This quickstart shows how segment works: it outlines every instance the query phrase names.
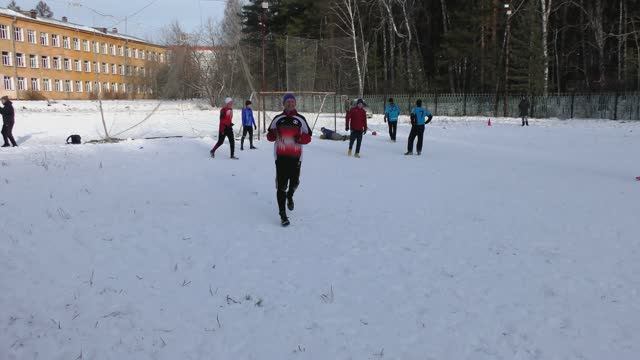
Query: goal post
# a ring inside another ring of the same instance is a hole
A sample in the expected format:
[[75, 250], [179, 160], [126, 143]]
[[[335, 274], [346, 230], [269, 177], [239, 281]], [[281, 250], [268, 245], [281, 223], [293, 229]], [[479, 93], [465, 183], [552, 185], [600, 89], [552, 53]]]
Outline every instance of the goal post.
[[259, 111], [259, 117], [258, 121], [262, 123], [261, 129], [262, 133], [266, 133], [268, 124], [276, 115], [281, 113], [283, 109], [282, 98], [287, 94], [292, 93], [296, 98], [298, 112], [309, 116], [307, 120], [313, 132], [321, 116], [324, 116], [323, 122], [327, 122], [332, 115], [333, 119], [333, 127], [337, 132], [338, 97], [336, 92], [298, 91], [268, 91], [266, 92], [258, 92], [257, 95]]

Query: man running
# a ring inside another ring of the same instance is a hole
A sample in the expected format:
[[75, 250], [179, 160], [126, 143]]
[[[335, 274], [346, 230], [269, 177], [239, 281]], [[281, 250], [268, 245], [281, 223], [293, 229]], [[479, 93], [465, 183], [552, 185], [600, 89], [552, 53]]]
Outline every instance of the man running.
[[[421, 155], [423, 144], [423, 140], [425, 128], [425, 125], [430, 123], [433, 116], [431, 112], [425, 108], [422, 107], [422, 100], [417, 100], [416, 107], [412, 110], [411, 115], [411, 122], [412, 126], [408, 141], [408, 150], [404, 155], [413, 155], [413, 144], [416, 137], [418, 138], [417, 147], [417, 155]], [[426, 117], [428, 120], [424, 121]]]
[[355, 158], [360, 158], [360, 152], [363, 136], [367, 129], [367, 117], [363, 99], [358, 99], [355, 107], [354, 107], [347, 113], [346, 120], [346, 131], [351, 130], [348, 154], [348, 156], [351, 156], [354, 142], [357, 142], [355, 154]]
[[303, 150], [302, 145], [310, 144], [312, 134], [309, 126], [305, 118], [296, 112], [296, 99], [293, 94], [286, 94], [283, 99], [283, 103], [284, 109], [283, 113], [275, 117], [269, 126], [267, 137], [268, 141], [274, 142], [275, 155], [277, 195], [277, 199], [282, 226], [289, 226], [290, 222], [287, 216], [286, 208], [293, 212], [294, 206], [293, 196], [299, 184], [299, 180], [301, 168], [301, 162]]
[[247, 134], [249, 135], [250, 149], [257, 149], [253, 145], [253, 129], [257, 130], [257, 126], [253, 115], [253, 111], [251, 107], [252, 103], [249, 99], [245, 103], [245, 107], [242, 111], [242, 117], [243, 133], [241, 139], [241, 151], [244, 150], [244, 141]]
[[218, 140], [216, 144], [210, 152], [212, 158], [215, 158], [215, 152], [224, 142], [226, 136], [229, 140], [231, 156], [230, 157], [231, 159], [238, 160], [234, 155], [235, 142], [233, 130], [233, 125], [232, 121], [233, 115], [233, 99], [229, 97], [225, 99], [225, 105], [220, 111], [220, 120]]
[[385, 107], [384, 122], [388, 122], [390, 138], [392, 142], [396, 142], [397, 126], [400, 113], [400, 109], [397, 104], [394, 103], [394, 99], [390, 98], [387, 105]]

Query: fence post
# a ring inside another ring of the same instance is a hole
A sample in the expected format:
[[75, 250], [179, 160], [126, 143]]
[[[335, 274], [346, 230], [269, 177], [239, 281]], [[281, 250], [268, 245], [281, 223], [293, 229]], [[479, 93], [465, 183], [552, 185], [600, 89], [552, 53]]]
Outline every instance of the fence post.
[[613, 120], [618, 120], [618, 109], [619, 93], [617, 90], [615, 94], [614, 105], [614, 113]]
[[466, 116], [467, 114], [467, 92], [465, 91], [463, 95], [463, 116]]
[[574, 117], [574, 106], [575, 96], [575, 92], [572, 92], [571, 97], [570, 117], [570, 119], [573, 119]]

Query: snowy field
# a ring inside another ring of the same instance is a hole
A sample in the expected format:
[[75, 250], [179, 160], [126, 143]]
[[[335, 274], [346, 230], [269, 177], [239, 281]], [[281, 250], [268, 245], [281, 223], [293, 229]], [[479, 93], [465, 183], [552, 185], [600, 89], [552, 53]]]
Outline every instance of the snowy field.
[[[517, 119], [494, 119], [492, 128], [482, 118], [436, 118], [427, 131], [423, 157], [403, 157], [409, 126], [403, 117], [397, 144], [390, 143], [380, 116], [371, 121], [379, 136], [365, 135], [361, 160], [346, 157], [346, 143], [319, 140], [316, 135], [306, 150], [291, 228], [281, 229], [276, 210], [272, 145], [257, 141], [258, 150], [239, 152], [240, 161], [228, 160], [228, 145], [224, 145], [216, 159], [207, 158], [217, 124], [217, 113], [198, 103], [163, 103], [147, 122], [118, 136], [132, 140], [106, 145], [62, 146], [67, 136], [75, 132], [87, 140], [100, 138], [102, 125], [94, 102], [71, 102], [54, 104], [16, 102], [17, 117], [15, 135], [22, 147], [0, 150], [0, 359], [324, 359], [594, 359], [636, 360], [640, 356], [640, 184], [633, 179], [640, 174], [640, 122], [532, 120], [530, 128], [520, 128]], [[117, 134], [146, 118], [157, 102], [107, 102], [104, 111], [111, 135]], [[177, 135], [184, 138], [147, 140], [141, 138]], [[321, 117], [318, 126], [334, 123], [329, 115]]]

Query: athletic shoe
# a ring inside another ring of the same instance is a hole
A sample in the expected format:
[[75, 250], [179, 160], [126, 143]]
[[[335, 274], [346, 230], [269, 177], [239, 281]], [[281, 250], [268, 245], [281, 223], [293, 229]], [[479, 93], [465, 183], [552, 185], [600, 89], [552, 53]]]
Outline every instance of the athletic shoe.
[[358, 153], [356, 153], [355, 156], [355, 158], [360, 158], [360, 154]]
[[287, 197], [287, 206], [289, 210], [290, 211], [294, 211], [295, 205], [293, 199], [293, 197]]
[[420, 156], [421, 154], [421, 152], [417, 152], [417, 156]]
[[290, 222], [287, 216], [286, 217], [286, 213], [282, 213], [280, 214], [281, 220], [281, 224], [284, 228], [285, 227], [290, 225]]
[[212, 149], [210, 152], [210, 156], [213, 158], [215, 158], [215, 153]]
[[230, 159], [234, 160], [238, 160], [240, 159], [234, 156], [231, 156]]
[[250, 149], [252, 150], [256, 150], [257, 148], [258, 147], [251, 146]]
[[414, 152], [409, 152], [411, 151], [407, 152], [403, 155], [409, 156], [414, 154], [412, 153]]
[[9, 147], [12, 145], [6, 144], [2, 145], [1, 147], [6, 148], [4, 147]]

